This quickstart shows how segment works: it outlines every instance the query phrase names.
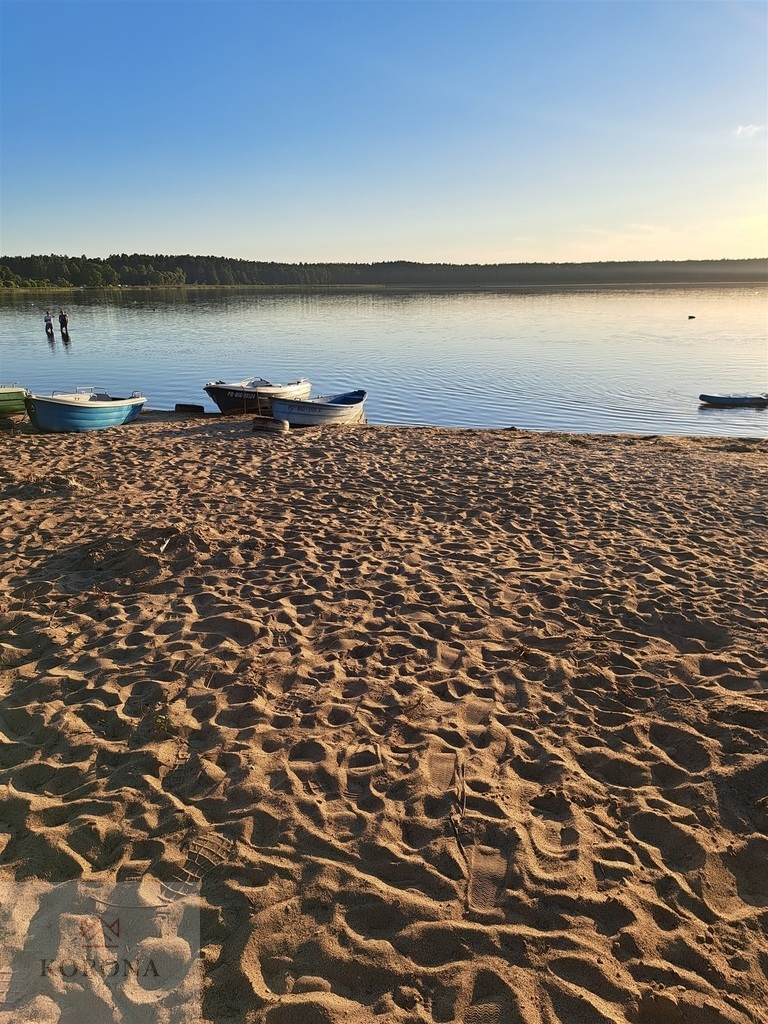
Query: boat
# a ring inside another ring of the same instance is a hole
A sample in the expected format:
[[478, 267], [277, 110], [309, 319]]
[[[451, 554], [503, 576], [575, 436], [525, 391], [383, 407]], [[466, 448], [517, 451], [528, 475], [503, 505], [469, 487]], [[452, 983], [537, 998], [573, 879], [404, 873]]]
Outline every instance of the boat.
[[9, 384], [7, 385], [0, 385], [0, 419], [25, 414], [25, 399], [28, 393], [27, 389], [17, 384]]
[[699, 397], [700, 402], [706, 405], [723, 408], [746, 407], [755, 407], [759, 408], [768, 407], [768, 393], [760, 394], [728, 394], [730, 395], [719, 394], [711, 395], [702, 393]]
[[217, 381], [209, 382], [203, 389], [224, 414], [246, 414], [271, 415], [271, 400], [275, 398], [304, 399], [309, 397], [311, 390], [310, 380], [302, 379], [286, 384], [274, 384], [262, 378], [257, 378], [231, 382]]
[[129, 398], [112, 397], [103, 388], [81, 387], [73, 393], [61, 393], [54, 391], [49, 397], [28, 393], [25, 400], [26, 410], [34, 427], [43, 432], [82, 432], [123, 425], [136, 419], [147, 400], [139, 391], [134, 391]]
[[367, 390], [356, 390], [350, 392], [301, 400], [279, 398], [272, 401], [272, 417], [276, 420], [285, 420], [291, 425], [304, 426], [333, 425], [355, 423], [364, 419], [363, 405], [367, 397]]

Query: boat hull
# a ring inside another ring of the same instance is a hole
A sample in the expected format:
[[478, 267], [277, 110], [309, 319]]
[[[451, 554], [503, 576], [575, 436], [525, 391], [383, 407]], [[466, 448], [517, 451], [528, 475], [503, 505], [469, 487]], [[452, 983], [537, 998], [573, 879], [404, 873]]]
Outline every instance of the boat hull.
[[768, 407], [768, 394], [752, 395], [713, 395], [701, 394], [699, 397], [700, 402], [710, 406], [724, 408], [749, 407], [764, 408]]
[[304, 379], [287, 384], [272, 384], [265, 380], [242, 381], [229, 383], [220, 381], [209, 382], [204, 389], [223, 414], [242, 414], [271, 415], [272, 400], [276, 398], [305, 399], [309, 397], [311, 390], [311, 382]]
[[25, 414], [25, 400], [27, 393], [25, 388], [18, 386], [0, 386], [0, 418], [7, 418]]
[[285, 399], [275, 399], [272, 403], [272, 415], [274, 419], [287, 421], [291, 426], [315, 426], [348, 424], [360, 422], [364, 415], [363, 405], [367, 397], [367, 392], [362, 390], [337, 395], [320, 397], [306, 401], [300, 401]]
[[43, 432], [84, 432], [124, 425], [136, 419], [147, 399], [140, 395], [136, 394], [127, 399], [111, 398], [104, 393], [96, 394], [68, 394], [48, 396], [28, 395], [25, 401], [26, 410], [34, 427]]

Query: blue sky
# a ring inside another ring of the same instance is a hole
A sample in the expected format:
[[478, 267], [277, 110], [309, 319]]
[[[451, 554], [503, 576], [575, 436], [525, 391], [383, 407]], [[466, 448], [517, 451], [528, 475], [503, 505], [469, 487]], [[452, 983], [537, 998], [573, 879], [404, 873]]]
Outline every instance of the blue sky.
[[0, 251], [6, 254], [55, 253], [100, 257], [122, 252], [207, 254], [276, 261], [549, 262], [640, 259], [738, 258], [768, 255], [768, 6], [761, 0], [446, 0], [148, 0], [2, 0], [2, 122]]

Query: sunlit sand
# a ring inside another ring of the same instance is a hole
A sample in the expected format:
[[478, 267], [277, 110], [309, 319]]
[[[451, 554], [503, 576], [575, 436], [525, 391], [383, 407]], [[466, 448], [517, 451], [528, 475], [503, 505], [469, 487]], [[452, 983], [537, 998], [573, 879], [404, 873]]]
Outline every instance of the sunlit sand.
[[249, 419], [148, 413], [128, 427], [82, 435], [36, 435], [28, 428], [0, 432], [0, 526], [6, 565], [0, 581], [3, 883], [33, 879], [41, 889], [72, 880], [146, 876], [183, 898], [188, 879], [200, 884], [204, 1022], [547, 1024], [756, 1024], [768, 1004], [768, 764], [765, 753], [768, 682], [768, 441], [370, 427], [264, 433], [252, 431]]

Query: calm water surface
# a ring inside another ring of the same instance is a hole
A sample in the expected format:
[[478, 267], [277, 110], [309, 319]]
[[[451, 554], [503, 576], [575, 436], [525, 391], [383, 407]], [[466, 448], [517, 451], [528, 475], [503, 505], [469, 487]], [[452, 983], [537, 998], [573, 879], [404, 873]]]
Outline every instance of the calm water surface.
[[171, 410], [178, 401], [216, 409], [202, 389], [209, 380], [262, 376], [277, 383], [308, 376], [317, 395], [364, 387], [369, 391], [368, 422], [473, 427], [504, 427], [598, 433], [615, 432], [768, 437], [768, 410], [708, 410], [699, 407], [700, 392], [768, 391], [768, 287], [741, 288], [599, 290], [517, 293], [262, 294], [236, 291], [137, 292], [80, 294], [67, 301], [71, 343], [65, 347], [57, 330], [53, 345], [45, 337], [42, 317], [46, 307], [57, 315], [62, 298], [1, 295], [0, 382], [17, 381], [40, 394], [91, 384], [120, 395], [138, 388], [148, 396], [148, 408]]

